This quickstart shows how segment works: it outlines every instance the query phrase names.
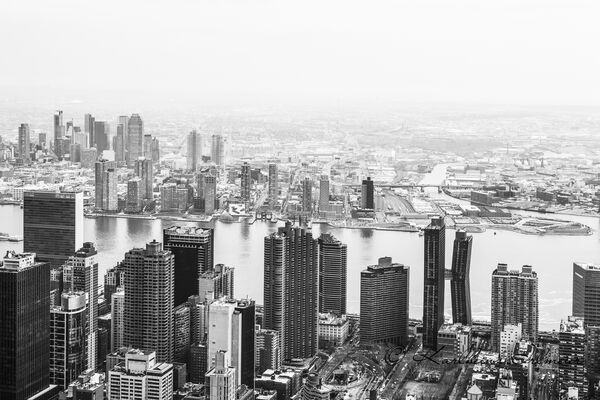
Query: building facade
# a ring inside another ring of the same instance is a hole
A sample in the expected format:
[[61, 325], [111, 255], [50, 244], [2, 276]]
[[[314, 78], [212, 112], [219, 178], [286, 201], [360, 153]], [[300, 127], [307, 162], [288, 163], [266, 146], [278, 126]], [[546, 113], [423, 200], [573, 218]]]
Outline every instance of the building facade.
[[319, 313], [333, 313], [339, 315], [346, 314], [347, 290], [347, 246], [328, 233], [322, 233], [318, 240], [319, 250]]
[[445, 224], [442, 217], [438, 217], [432, 219], [430, 224], [424, 229], [424, 283], [423, 306], [423, 344], [424, 348], [433, 349], [437, 349], [437, 336], [439, 328], [443, 325], [444, 321], [445, 268]]

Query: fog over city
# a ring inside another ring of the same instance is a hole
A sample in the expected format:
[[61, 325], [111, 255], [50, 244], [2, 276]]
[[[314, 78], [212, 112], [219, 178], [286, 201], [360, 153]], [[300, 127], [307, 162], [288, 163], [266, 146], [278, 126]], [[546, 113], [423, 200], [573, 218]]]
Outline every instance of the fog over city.
[[0, 400], [600, 400], [600, 4], [596, 1], [487, 0], [359, 1], [194, 0], [0, 1]]

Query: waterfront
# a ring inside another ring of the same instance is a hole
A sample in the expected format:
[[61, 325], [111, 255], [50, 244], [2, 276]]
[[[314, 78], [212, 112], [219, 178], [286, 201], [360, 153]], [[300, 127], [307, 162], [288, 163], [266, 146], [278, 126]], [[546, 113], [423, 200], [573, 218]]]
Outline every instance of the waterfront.
[[[506, 231], [489, 231], [473, 234], [474, 238], [471, 271], [471, 293], [474, 318], [489, 318], [491, 274], [498, 262], [508, 263], [511, 268], [519, 268], [524, 264], [532, 264], [539, 277], [540, 329], [557, 329], [561, 318], [565, 318], [571, 312], [572, 266], [573, 261], [600, 263], [600, 252], [599, 219], [591, 217], [559, 217], [584, 223], [593, 228], [593, 236], [549, 236], [527, 235]], [[331, 232], [348, 245], [348, 310], [356, 314], [359, 310], [360, 284], [360, 272], [366, 265], [376, 263], [378, 257], [391, 256], [395, 262], [403, 263], [411, 266], [410, 289], [410, 316], [416, 318], [421, 318], [422, 290], [423, 238], [414, 233], [406, 232], [334, 228], [314, 223], [312, 232], [316, 237], [322, 232]], [[215, 223], [215, 262], [235, 266], [235, 291], [237, 297], [252, 297], [262, 304], [263, 270], [263, 237], [281, 225], [258, 221], [250, 225], [242, 223]], [[179, 223], [171, 221], [98, 217], [93, 219], [84, 219], [84, 240], [95, 242], [99, 251], [100, 281], [106, 270], [122, 260], [125, 252], [136, 246], [142, 246], [153, 239], [162, 240], [162, 229]], [[5, 205], [0, 207], [0, 231], [13, 235], [22, 235], [22, 210], [17, 206]], [[450, 268], [454, 230], [446, 230], [446, 267]], [[0, 242], [2, 256], [9, 249], [22, 250], [23, 243]], [[446, 285], [446, 314], [451, 315], [449, 285]], [[191, 223], [180, 223], [188, 225], [202, 225]]]

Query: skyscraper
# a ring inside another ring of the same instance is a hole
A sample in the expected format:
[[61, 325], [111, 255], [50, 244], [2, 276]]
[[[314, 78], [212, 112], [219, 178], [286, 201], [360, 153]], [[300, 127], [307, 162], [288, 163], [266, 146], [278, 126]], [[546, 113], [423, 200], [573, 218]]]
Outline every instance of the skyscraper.
[[308, 213], [312, 212], [312, 181], [309, 177], [305, 177], [302, 183], [302, 210]]
[[23, 161], [27, 163], [31, 160], [30, 153], [30, 129], [28, 124], [20, 124], [18, 131], [18, 151], [19, 157], [23, 159]]
[[276, 205], [279, 193], [278, 170], [278, 166], [274, 163], [270, 163], [268, 167], [268, 174], [269, 172], [268, 181], [268, 197], [270, 205], [272, 206]]
[[125, 298], [123, 290], [119, 290], [111, 295], [111, 327], [110, 338], [111, 352], [116, 351], [124, 345], [124, 302]]
[[85, 114], [84, 117], [84, 131], [88, 136], [88, 143], [89, 147], [94, 147], [95, 140], [94, 133], [94, 128], [95, 118], [90, 114]]
[[137, 177], [129, 180], [127, 183], [126, 212], [129, 213], [137, 213], [141, 211], [142, 201], [143, 198], [142, 185], [143, 187], [141, 178]]
[[206, 383], [209, 393], [208, 400], [236, 400], [236, 389], [238, 385], [236, 383], [236, 369], [230, 366], [230, 355], [225, 351], [218, 351], [215, 356], [215, 362], [214, 366], [206, 375]]
[[113, 139], [113, 149], [115, 153], [115, 160], [119, 166], [126, 162], [126, 146], [127, 140], [126, 129], [124, 124], [120, 123], [117, 126], [116, 134]]
[[88, 348], [86, 331], [88, 322], [88, 315], [86, 305], [86, 294], [82, 292], [64, 292], [61, 297], [61, 304], [52, 308], [50, 312], [50, 379], [53, 384], [57, 385], [63, 390], [83, 372], [88, 368], [87, 358]]
[[35, 261], [35, 254], [29, 253], [17, 254], [8, 252], [0, 268], [0, 338], [0, 363], [4, 372], [0, 374], [0, 399], [25, 400], [47, 388], [49, 384], [49, 353], [50, 343], [49, 339], [50, 319], [50, 264]]
[[163, 240], [165, 250], [171, 251], [174, 256], [174, 289], [175, 307], [187, 301], [188, 297], [199, 294], [199, 276], [206, 271], [213, 269], [214, 257], [214, 230], [201, 228], [177, 226], [172, 226], [163, 230]]
[[573, 287], [572, 294], [573, 298], [572, 307], [572, 313], [574, 317], [582, 318], [585, 325], [600, 326], [600, 266], [577, 262], [573, 264]]
[[174, 285], [174, 255], [169, 251], [163, 250], [161, 243], [154, 241], [147, 244], [145, 249], [135, 248], [126, 253], [123, 263], [125, 273], [124, 344], [128, 346], [156, 351], [157, 359], [162, 362], [171, 362], [173, 358], [173, 331]]
[[224, 139], [222, 135], [213, 135], [212, 138], [211, 155], [211, 159], [213, 163], [219, 166], [224, 165], [225, 151], [225, 146]]
[[157, 165], [158, 171], [160, 168], [160, 143], [158, 139], [154, 137], [152, 140], [151, 145], [151, 158], [153, 162], [153, 163]]
[[453, 322], [465, 325], [471, 325], [472, 322], [471, 315], [470, 283], [469, 278], [472, 243], [472, 236], [461, 230], [457, 230], [454, 243], [452, 263], [451, 294], [452, 302]]
[[444, 321], [445, 266], [445, 225], [442, 217], [437, 217], [432, 219], [430, 224], [424, 229], [424, 284], [423, 307], [423, 347], [430, 349], [437, 349], [437, 337], [439, 328], [443, 325]]
[[366, 209], [374, 209], [374, 186], [373, 182], [369, 176], [367, 179], [362, 181], [361, 194], [361, 208]]
[[53, 124], [53, 129], [55, 144], [57, 140], [62, 138], [65, 134], [65, 128], [63, 122], [63, 113], [61, 110], [57, 110], [54, 115]]
[[145, 134], [143, 137], [143, 149], [142, 156], [147, 159], [152, 161], [152, 136], [149, 134]]
[[202, 139], [200, 135], [195, 129], [188, 134], [187, 139], [187, 169], [191, 171], [196, 171], [201, 164], [202, 160]]
[[251, 184], [252, 180], [251, 176], [250, 165], [245, 161], [241, 167], [241, 187], [240, 194], [242, 199], [246, 201], [250, 201], [251, 191]]
[[217, 201], [216, 194], [217, 196], [216, 183], [217, 180], [215, 176], [211, 175], [205, 175], [204, 178], [204, 188], [203, 192], [204, 202], [204, 210], [205, 214], [212, 215], [217, 207]]
[[238, 343], [234, 343], [234, 350], [232, 353], [232, 365], [236, 366], [238, 384], [243, 384], [252, 390], [254, 389], [255, 359], [255, 333], [256, 329], [255, 308], [255, 302], [249, 299], [237, 300], [233, 318], [233, 331], [239, 330], [240, 334]]
[[322, 175], [320, 179], [319, 203], [319, 211], [328, 211], [330, 190], [329, 185], [329, 179], [327, 175]]
[[142, 181], [142, 194], [144, 199], [149, 200], [153, 199], [153, 167], [152, 160], [142, 157], [135, 160], [134, 169], [136, 174]]
[[143, 122], [141, 118], [138, 114], [132, 114], [128, 121], [127, 127], [128, 137], [128, 152], [127, 156], [128, 164], [133, 164], [139, 157], [143, 155]]
[[401, 264], [393, 263], [390, 257], [379, 258], [378, 264], [369, 266], [361, 272], [360, 307], [360, 327], [361, 341], [375, 343], [388, 343], [403, 346], [408, 344], [409, 279], [409, 267]]
[[313, 239], [311, 231], [298, 227], [294, 227], [288, 222], [285, 227], [278, 228], [278, 232], [265, 237], [264, 307], [265, 319], [265, 328], [279, 331], [283, 340], [283, 359], [302, 358], [308, 358], [315, 355], [318, 347], [318, 302], [319, 280], [319, 249], [317, 240]]
[[108, 161], [103, 159], [95, 162], [95, 208], [98, 210], [110, 212], [116, 212], [118, 208], [117, 185], [117, 181], [116, 166], [114, 161]]
[[88, 354], [87, 359], [88, 364], [86, 369], [95, 369], [103, 360], [97, 361], [98, 331], [98, 264], [96, 260], [97, 252], [93, 243], [87, 242], [68, 259], [63, 269], [63, 287], [65, 291], [74, 291], [87, 293], [88, 298], [87, 305], [88, 320], [86, 328]]
[[346, 298], [347, 266], [347, 246], [328, 233], [322, 233], [318, 240], [319, 248], [319, 312], [324, 313], [330, 312], [339, 315], [346, 314]]
[[50, 192], [36, 191], [24, 193], [24, 251], [36, 253], [37, 260], [50, 262], [52, 266], [60, 266], [78, 249], [83, 245], [83, 192]]
[[509, 324], [516, 325], [522, 323], [522, 337], [533, 342], [537, 339], [538, 325], [538, 283], [537, 274], [533, 271], [531, 266], [524, 265], [521, 271], [508, 270], [507, 264], [498, 264], [497, 268], [492, 274], [491, 303], [491, 338], [492, 348], [497, 352], [499, 348], [499, 335], [504, 325]]
[[94, 121], [93, 137], [94, 141], [90, 144], [95, 147], [96, 147], [98, 154], [102, 154], [103, 151], [109, 149], [109, 143], [108, 139], [109, 135], [109, 124], [104, 121]]

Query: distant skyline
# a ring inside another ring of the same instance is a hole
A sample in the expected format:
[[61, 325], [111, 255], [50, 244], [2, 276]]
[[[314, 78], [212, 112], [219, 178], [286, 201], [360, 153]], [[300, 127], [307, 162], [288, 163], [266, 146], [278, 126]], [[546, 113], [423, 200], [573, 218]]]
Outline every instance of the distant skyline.
[[222, 2], [178, 0], [173, 2], [136, 0], [121, 2], [80, 3], [74, 0], [5, 2], [0, 5], [0, 31], [4, 63], [0, 64], [0, 104], [29, 99], [59, 102], [73, 101], [134, 104], [139, 102], [230, 105], [289, 104], [335, 105], [346, 104], [427, 103], [600, 106], [600, 55], [596, 50], [600, 29], [596, 21], [600, 6], [596, 1], [458, 1], [427, 0], [423, 2], [387, 1], [372, 3], [363, 1], [293, 2], [262, 0], [250, 2], [227, 0]]

